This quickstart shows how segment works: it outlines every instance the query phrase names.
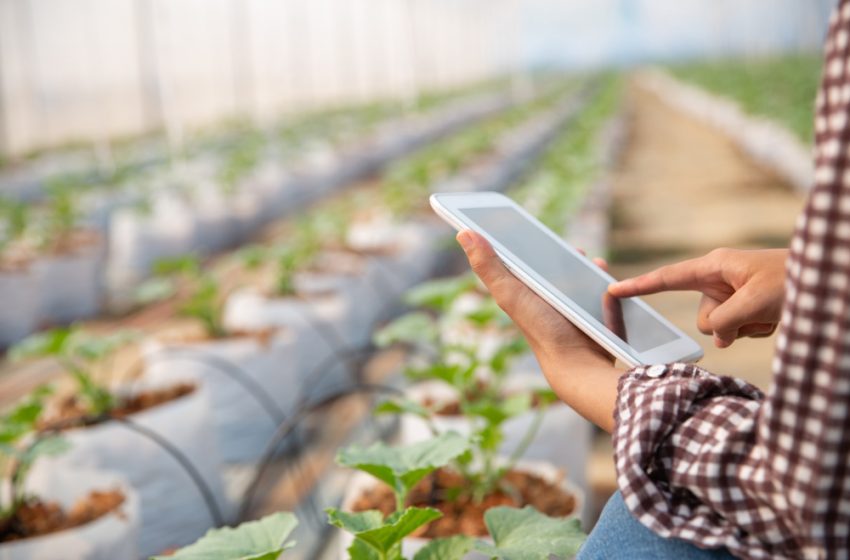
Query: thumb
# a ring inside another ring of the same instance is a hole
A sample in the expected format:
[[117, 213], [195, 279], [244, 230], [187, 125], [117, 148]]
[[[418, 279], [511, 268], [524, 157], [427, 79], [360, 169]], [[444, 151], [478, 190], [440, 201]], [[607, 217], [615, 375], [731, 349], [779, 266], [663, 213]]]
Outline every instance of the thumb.
[[746, 324], [759, 322], [758, 314], [760, 307], [756, 294], [751, 294], [747, 288], [743, 287], [709, 313], [706, 321], [714, 334], [715, 344], [720, 347], [730, 346], [738, 337], [740, 328]]
[[469, 230], [464, 230], [459, 233], [456, 238], [466, 254], [471, 267], [500, 305], [510, 302], [523, 286], [517, 278], [510, 273], [487, 240], [477, 233]]

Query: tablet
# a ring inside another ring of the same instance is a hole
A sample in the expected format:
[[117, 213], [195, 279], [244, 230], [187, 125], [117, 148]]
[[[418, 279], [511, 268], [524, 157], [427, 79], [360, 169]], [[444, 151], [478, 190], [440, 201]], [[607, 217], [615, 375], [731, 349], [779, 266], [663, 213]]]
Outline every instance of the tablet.
[[698, 344], [639, 298], [616, 299], [607, 294], [607, 287], [616, 280], [584, 256], [508, 197], [494, 192], [457, 193], [434, 193], [429, 200], [437, 214], [457, 230], [474, 230], [486, 238], [510, 271], [574, 324], [618, 359], [632, 366], [698, 360], [704, 353]]

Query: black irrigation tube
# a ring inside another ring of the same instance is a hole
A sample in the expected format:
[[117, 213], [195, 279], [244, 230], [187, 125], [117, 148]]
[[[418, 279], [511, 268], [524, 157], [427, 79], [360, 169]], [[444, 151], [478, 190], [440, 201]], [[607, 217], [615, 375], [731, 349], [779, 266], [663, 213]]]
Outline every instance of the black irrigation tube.
[[285, 419], [285, 414], [271, 398], [267, 393], [264, 388], [240, 368], [228, 360], [211, 354], [200, 351], [179, 348], [175, 349], [164, 349], [148, 357], [148, 364], [173, 360], [197, 361], [210, 366], [216, 371], [223, 374], [241, 385], [245, 392], [254, 398], [264, 411], [272, 422], [276, 424]]
[[[204, 502], [214, 526], [220, 526], [224, 524], [225, 520], [213, 493], [206, 481], [189, 458], [166, 438], [150, 429], [123, 417], [115, 416], [111, 412], [89, 419], [93, 426], [105, 421], [113, 421], [153, 442], [174, 459], [190, 478]], [[76, 423], [67, 421], [53, 424], [39, 434], [29, 446], [28, 450], [33, 448], [48, 435], [60, 433], [67, 428], [77, 427]], [[12, 471], [12, 479], [15, 480], [19, 475], [21, 464], [17, 462]]]
[[253, 502], [255, 495], [272, 459], [276, 453], [279, 446], [310, 414], [347, 396], [363, 394], [391, 394], [398, 395], [402, 394], [400, 389], [386, 385], [363, 383], [357, 383], [321, 397], [300, 407], [296, 412], [278, 426], [264, 453], [256, 473], [243, 495], [243, 499], [236, 520], [241, 521], [245, 519]]
[[[344, 348], [347, 346], [343, 337], [338, 330], [327, 322], [317, 317], [313, 311], [306, 305], [298, 306], [298, 313], [304, 320], [310, 328], [319, 334], [331, 350], [335, 348]], [[298, 299], [297, 303], [306, 303], [304, 300]]]

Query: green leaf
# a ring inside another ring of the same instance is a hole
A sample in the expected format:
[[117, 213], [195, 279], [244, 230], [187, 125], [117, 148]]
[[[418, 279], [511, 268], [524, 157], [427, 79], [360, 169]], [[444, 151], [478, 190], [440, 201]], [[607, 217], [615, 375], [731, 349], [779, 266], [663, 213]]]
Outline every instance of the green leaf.
[[145, 281], [135, 289], [133, 296], [135, 303], [141, 305], [146, 305], [157, 302], [162, 301], [174, 296], [177, 292], [177, 286], [175, 281], [170, 278], [155, 277]]
[[158, 260], [154, 265], [153, 270], [155, 275], [160, 276], [187, 275], [196, 275], [200, 273], [201, 266], [198, 258], [190, 255]]
[[367, 448], [355, 446], [340, 451], [336, 459], [340, 465], [358, 469], [372, 475], [390, 486], [397, 495], [406, 493], [429, 473], [448, 464], [452, 460], [467, 451], [470, 445], [468, 439], [454, 432], [447, 432], [435, 438], [403, 447], [390, 447], [380, 441]]
[[439, 380], [461, 391], [468, 386], [474, 381], [474, 375], [476, 367], [474, 363], [468, 366], [464, 366], [457, 364], [448, 364], [439, 362], [423, 368], [406, 368], [404, 372], [405, 376], [414, 381], [433, 380]]
[[[404, 538], [423, 526], [441, 517], [442, 513], [434, 508], [424, 508], [410, 507], [405, 510], [392, 521], [384, 524], [380, 512], [374, 511], [362, 512], [358, 514], [349, 514], [332, 509], [328, 511], [330, 523], [351, 533], [359, 540], [367, 545], [384, 557], [400, 544]], [[375, 526], [377, 520], [381, 520], [380, 526]]]
[[486, 511], [484, 518], [494, 544], [479, 542], [474, 546], [476, 550], [498, 560], [539, 560], [555, 556], [562, 559], [571, 557], [576, 554], [587, 536], [581, 530], [579, 520], [549, 517], [539, 512], [530, 505], [522, 509], [506, 507], [495, 507]]
[[472, 550], [475, 540], [470, 537], [461, 535], [440, 539], [434, 539], [416, 553], [413, 560], [462, 560], [466, 554]]
[[433, 415], [430, 410], [419, 403], [410, 399], [396, 399], [384, 401], [376, 406], [373, 413], [377, 415], [388, 414], [410, 414], [424, 418], [429, 418]]
[[55, 456], [60, 455], [70, 449], [71, 445], [63, 438], [59, 436], [47, 436], [38, 440], [22, 452], [19, 456], [19, 460], [22, 465], [27, 466], [35, 462], [39, 457], [46, 456]]
[[328, 508], [326, 511], [329, 523], [350, 533], [356, 534], [378, 528], [383, 526], [384, 520], [383, 514], [377, 510], [370, 510], [352, 513], [339, 510], [335, 508]]
[[521, 392], [499, 400], [488, 399], [468, 404], [464, 406], [464, 413], [470, 415], [482, 418], [490, 425], [498, 426], [508, 419], [519, 415], [529, 410], [531, 405], [531, 395], [526, 392]]
[[412, 345], [433, 343], [438, 337], [438, 328], [434, 319], [426, 313], [420, 312], [413, 312], [401, 316], [378, 331], [374, 336], [374, 341], [377, 346], [384, 347], [397, 343], [403, 343]]
[[244, 523], [235, 528], [212, 529], [203, 537], [195, 543], [180, 550], [172, 556], [156, 556], [151, 560], [276, 560], [283, 551], [294, 546], [294, 542], [285, 542], [297, 525], [297, 520], [293, 514], [281, 511], [258, 520]]
[[439, 311], [446, 311], [460, 295], [476, 288], [476, 277], [470, 273], [461, 276], [444, 279], [439, 279], [426, 282], [415, 287], [406, 294], [404, 300], [410, 305], [429, 308]]
[[15, 361], [31, 358], [61, 355], [66, 347], [66, 343], [74, 331], [70, 328], [57, 328], [45, 332], [32, 335], [26, 338], [11, 348], [9, 355], [10, 360]]

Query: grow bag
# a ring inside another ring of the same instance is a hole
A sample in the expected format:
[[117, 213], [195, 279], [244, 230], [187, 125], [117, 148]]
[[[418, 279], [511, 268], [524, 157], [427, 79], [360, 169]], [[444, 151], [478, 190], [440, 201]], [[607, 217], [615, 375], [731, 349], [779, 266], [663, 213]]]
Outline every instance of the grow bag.
[[[71, 445], [71, 449], [59, 457], [42, 459], [42, 464], [69, 473], [76, 473], [81, 468], [97, 468], [119, 472], [137, 492], [141, 509], [140, 555], [146, 558], [169, 548], [193, 542], [216, 523], [204, 497], [184, 467], [158, 443], [116, 421], [110, 421], [94, 426], [66, 431], [64, 435]], [[216, 506], [226, 520], [229, 515], [219, 472], [220, 461], [214, 435], [209, 428], [211, 421], [209, 400], [203, 390], [199, 389], [190, 394], [130, 416], [129, 421], [162, 437], [188, 460], [209, 489]], [[133, 558], [137, 556], [112, 555], [111, 559]]]
[[[534, 461], [520, 461], [514, 470], [533, 474], [553, 484], [557, 484], [575, 498], [575, 512], [581, 511], [584, 505], [585, 497], [582, 492], [561, 476], [561, 471], [550, 463]], [[342, 511], [352, 511], [352, 506], [364, 492], [384, 483], [363, 472], [356, 472], [351, 478], [347, 486], [341, 505]], [[422, 548], [429, 543], [431, 539], [412, 537], [403, 539], [402, 546], [402, 555], [407, 558], [411, 558]], [[339, 560], [348, 560], [348, 547], [353, 543], [353, 536], [339, 529]], [[490, 557], [476, 552], [471, 552], [465, 556], [463, 560], [489, 560]], [[575, 513], [568, 517], [576, 517]]]
[[100, 239], [71, 253], [46, 256], [35, 261], [33, 265], [33, 272], [38, 283], [41, 302], [41, 319], [52, 322], [67, 322], [95, 315], [100, 307], [103, 283], [101, 275], [102, 268], [102, 246]]
[[150, 213], [137, 209], [120, 209], [111, 216], [109, 237], [110, 243], [110, 280], [119, 286], [127, 286], [147, 276], [154, 262], [163, 258], [181, 255], [191, 251], [195, 238], [196, 224], [192, 210], [181, 197], [167, 193], [160, 193], [154, 196]]
[[27, 488], [29, 492], [46, 500], [57, 502], [67, 511], [79, 499], [96, 490], [104, 491], [118, 489], [123, 493], [125, 500], [119, 508], [87, 524], [38, 537], [0, 544], [0, 560], [103, 560], [134, 559], [139, 557], [137, 546], [139, 535], [139, 500], [134, 490], [117, 474], [91, 470], [46, 468], [42, 465], [37, 465], [29, 476]]
[[86, 496], [93, 490], [120, 490], [124, 495], [124, 502], [115, 510], [85, 525], [37, 537], [0, 544], [0, 560], [98, 560], [133, 559], [138, 558], [139, 520], [139, 500], [136, 494], [121, 477], [114, 473], [89, 470], [58, 470], [37, 465], [28, 478], [27, 491], [46, 500], [59, 503], [66, 512], [77, 500]]
[[40, 309], [39, 287], [34, 274], [30, 269], [0, 271], [0, 347], [7, 346], [19, 341], [34, 331], [38, 325]]
[[297, 397], [295, 371], [295, 338], [291, 332], [278, 332], [268, 340], [250, 336], [185, 344], [165, 344], [158, 342], [147, 342], [144, 346], [145, 378], [155, 383], [190, 381], [203, 384], [209, 392], [212, 409], [212, 426], [223, 461], [227, 463], [251, 462], [259, 458], [278, 424], [291, 412]]

